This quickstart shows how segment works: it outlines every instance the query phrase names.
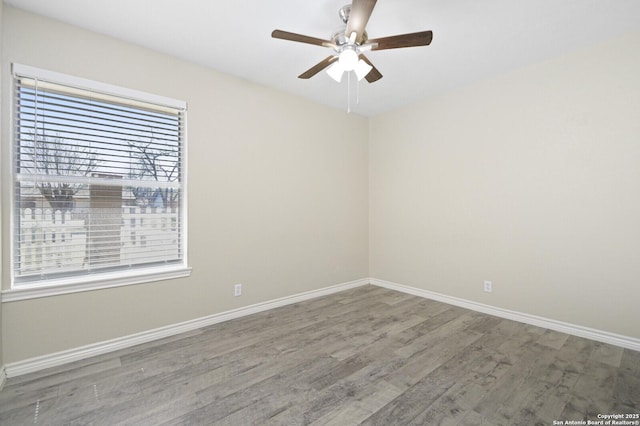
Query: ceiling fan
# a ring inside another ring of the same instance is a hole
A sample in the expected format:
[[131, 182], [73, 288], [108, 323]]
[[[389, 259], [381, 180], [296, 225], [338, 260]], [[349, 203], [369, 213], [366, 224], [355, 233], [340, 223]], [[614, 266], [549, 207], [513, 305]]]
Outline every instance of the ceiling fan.
[[327, 72], [335, 81], [340, 82], [344, 72], [354, 71], [358, 79], [365, 78], [370, 84], [382, 78], [382, 74], [375, 67], [364, 54], [364, 52], [418, 46], [425, 46], [431, 43], [433, 35], [432, 30], [373, 39], [369, 39], [365, 28], [375, 6], [377, 0], [353, 0], [351, 5], [346, 5], [339, 10], [339, 15], [345, 26], [333, 34], [330, 40], [326, 40], [276, 29], [270, 35], [274, 38], [316, 45], [329, 48], [334, 51], [331, 55], [298, 76], [298, 78], [308, 79], [331, 65]]

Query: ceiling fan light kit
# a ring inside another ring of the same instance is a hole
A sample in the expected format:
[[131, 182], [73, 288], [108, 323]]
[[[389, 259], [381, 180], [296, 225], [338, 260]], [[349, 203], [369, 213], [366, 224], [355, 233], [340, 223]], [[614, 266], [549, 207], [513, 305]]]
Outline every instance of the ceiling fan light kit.
[[337, 82], [340, 83], [344, 72], [354, 71], [359, 82], [374, 68], [371, 65], [367, 64], [364, 60], [360, 59], [357, 51], [354, 47], [348, 46], [343, 49], [338, 56], [338, 60], [331, 65], [326, 71], [329, 76]]
[[342, 7], [339, 11], [339, 15], [345, 26], [333, 34], [331, 41], [275, 29], [272, 33], [273, 38], [299, 42], [329, 48], [334, 51], [332, 55], [312, 67], [298, 76], [302, 79], [307, 79], [327, 68], [327, 74], [337, 82], [340, 82], [344, 73], [353, 71], [359, 81], [365, 78], [370, 84], [382, 78], [381, 74], [362, 52], [428, 45], [432, 42], [432, 31], [424, 31], [415, 33], [392, 36], [376, 39], [369, 39], [365, 29], [377, 0], [353, 0], [352, 4]]

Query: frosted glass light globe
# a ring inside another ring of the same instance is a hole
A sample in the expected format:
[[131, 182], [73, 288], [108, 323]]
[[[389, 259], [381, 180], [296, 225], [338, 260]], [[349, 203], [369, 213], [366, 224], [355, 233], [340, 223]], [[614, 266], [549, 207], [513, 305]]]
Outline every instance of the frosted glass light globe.
[[345, 71], [350, 71], [354, 69], [358, 63], [358, 54], [354, 50], [350, 49], [344, 49], [340, 54], [339, 58], [339, 62], [342, 66]]

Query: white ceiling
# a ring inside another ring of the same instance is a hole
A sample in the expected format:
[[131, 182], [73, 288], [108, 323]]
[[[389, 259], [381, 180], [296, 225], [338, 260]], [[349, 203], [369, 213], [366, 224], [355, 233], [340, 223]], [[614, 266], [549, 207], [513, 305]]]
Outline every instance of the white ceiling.
[[[356, 86], [352, 79], [352, 112], [366, 116], [376, 115], [432, 95], [497, 75], [519, 67], [606, 40], [640, 28], [640, 0], [379, 0], [367, 27], [370, 39], [432, 29], [434, 36], [431, 46], [370, 52], [366, 54], [385, 77], [372, 84], [362, 81], [359, 85], [359, 104], [355, 106]], [[271, 30], [278, 29], [326, 39], [341, 25], [337, 12], [348, 0], [227, 0], [4, 0], [8, 4], [206, 66], [253, 82], [301, 96], [345, 111], [347, 103], [347, 78], [339, 85], [323, 72], [308, 80], [297, 79], [298, 75], [330, 54], [327, 48], [270, 38]]]

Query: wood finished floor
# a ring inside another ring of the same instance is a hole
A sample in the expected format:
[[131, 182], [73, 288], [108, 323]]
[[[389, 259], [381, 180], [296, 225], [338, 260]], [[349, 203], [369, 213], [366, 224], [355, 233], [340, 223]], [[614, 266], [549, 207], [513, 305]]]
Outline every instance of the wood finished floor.
[[0, 424], [7, 425], [338, 425], [552, 425], [554, 420], [597, 420], [597, 414], [640, 413], [640, 352], [621, 348], [499, 318], [373, 286], [366, 286], [207, 327], [199, 330], [36, 373], [9, 379], [0, 395]]

